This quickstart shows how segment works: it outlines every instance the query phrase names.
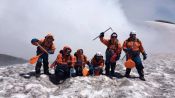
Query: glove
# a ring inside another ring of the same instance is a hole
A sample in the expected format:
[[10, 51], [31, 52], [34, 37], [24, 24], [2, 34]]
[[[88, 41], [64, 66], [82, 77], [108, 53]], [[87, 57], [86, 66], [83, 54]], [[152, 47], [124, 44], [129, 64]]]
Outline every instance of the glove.
[[56, 61], [54, 62], [50, 65], [50, 68], [55, 68], [57, 63]]
[[142, 53], [143, 57], [143, 60], [146, 60], [147, 59], [147, 55], [144, 51], [144, 53]]
[[88, 61], [85, 63], [88, 65], [90, 65], [90, 62]]
[[99, 37], [102, 38], [104, 37], [104, 32], [101, 32]]

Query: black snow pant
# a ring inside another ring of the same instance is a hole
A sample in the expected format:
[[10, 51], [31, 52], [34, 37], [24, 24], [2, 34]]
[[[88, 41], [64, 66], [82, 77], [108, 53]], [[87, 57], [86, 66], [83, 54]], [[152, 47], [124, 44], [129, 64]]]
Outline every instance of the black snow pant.
[[76, 71], [76, 76], [82, 76], [83, 75], [82, 72], [83, 69], [82, 66], [76, 66], [74, 67]]
[[[132, 57], [132, 60], [135, 62], [137, 71], [140, 77], [144, 77], [144, 73], [143, 69], [144, 69], [140, 56], [138, 55], [139, 56]], [[129, 75], [131, 71], [131, 69], [130, 68], [126, 68], [126, 71], [125, 76], [129, 76]]]
[[114, 75], [116, 65], [116, 61], [115, 63], [111, 63], [110, 60], [114, 53], [114, 52], [108, 49], [107, 49], [105, 54], [106, 54], [105, 68], [105, 74], [108, 75]]
[[[105, 67], [106, 75], [114, 75], [115, 71], [116, 63], [110, 63], [106, 61], [105, 64], [106, 66]], [[111, 69], [111, 70], [110, 71], [110, 69]]]
[[[49, 69], [48, 64], [49, 64], [48, 59], [48, 54], [47, 53], [43, 53], [38, 60], [36, 64], [35, 69], [36, 74], [40, 74], [40, 70], [43, 62], [43, 64], [44, 74], [48, 74], [49, 73]], [[37, 55], [38, 55], [42, 53], [41, 50], [37, 49]]]
[[59, 80], [63, 80], [69, 77], [70, 71], [70, 69], [68, 65], [57, 65], [55, 69], [55, 75], [58, 81]]

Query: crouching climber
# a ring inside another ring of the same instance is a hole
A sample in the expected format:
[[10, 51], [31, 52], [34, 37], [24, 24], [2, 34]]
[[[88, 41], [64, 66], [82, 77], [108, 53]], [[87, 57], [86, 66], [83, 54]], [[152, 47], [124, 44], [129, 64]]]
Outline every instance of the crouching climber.
[[101, 75], [103, 73], [104, 61], [102, 54], [99, 52], [97, 52], [92, 59], [90, 65], [89, 64], [90, 71], [90, 75], [94, 75], [92, 76], [96, 75], [94, 76], [98, 75]]
[[76, 59], [75, 67], [74, 67], [76, 71], [76, 75], [78, 76], [82, 76], [82, 74], [83, 76], [82, 71], [86, 64], [89, 64], [89, 60], [88, 62], [87, 57], [85, 54], [84, 56], [83, 49], [79, 49], [75, 52], [74, 57], [75, 55]]
[[72, 55], [71, 56], [71, 51], [72, 51], [70, 47], [66, 46], [62, 49], [64, 50], [60, 50], [60, 52], [57, 57], [57, 58], [54, 63], [49, 67], [54, 68], [55, 68], [55, 75], [58, 80], [62, 80], [67, 78], [73, 75], [74, 74], [75, 76], [75, 73], [76, 75], [75, 70], [73, 70], [75, 72], [72, 72], [73, 67], [74, 68], [74, 65], [76, 61], [76, 57]]

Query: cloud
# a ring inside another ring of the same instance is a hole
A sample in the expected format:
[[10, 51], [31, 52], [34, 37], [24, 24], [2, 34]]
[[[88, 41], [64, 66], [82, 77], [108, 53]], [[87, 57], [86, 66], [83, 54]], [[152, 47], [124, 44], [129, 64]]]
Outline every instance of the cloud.
[[[0, 19], [1, 21], [0, 26], [1, 38], [0, 36], [1, 41], [0, 43], [3, 48], [0, 49], [1, 52], [22, 57], [28, 58], [35, 54], [35, 48], [30, 44], [30, 40], [35, 37], [38, 38], [43, 38], [47, 33], [45, 32], [51, 32], [55, 37], [55, 41], [57, 48], [56, 54], [64, 45], [70, 45], [74, 51], [79, 48], [83, 48], [86, 54], [90, 57], [98, 51], [104, 52], [106, 47], [99, 42], [99, 40], [93, 41], [91, 40], [95, 37], [101, 32], [108, 28], [110, 25], [114, 30], [119, 33], [127, 32], [131, 29], [130, 24], [124, 14], [120, 7], [120, 3], [116, 0], [84, 0], [51, 0], [53, 1], [47, 0], [29, 0], [31, 1], [21, 0], [14, 1], [8, 0], [2, 0], [0, 4], [1, 8], [0, 9], [1, 15]], [[119, 35], [120, 39], [125, 39], [126, 33]], [[109, 31], [106, 35], [108, 37], [113, 32]]]
[[[142, 22], [146, 20], [150, 20], [164, 17], [165, 18], [173, 19], [173, 15], [172, 10], [174, 8], [173, 4], [174, 2], [170, 0], [166, 2], [168, 6], [164, 5], [165, 1], [161, 3], [154, 0], [150, 1], [130, 0], [51, 0], [29, 0], [31, 1], [23, 0], [17, 0], [13, 1], [9, 0], [1, 0], [0, 5], [0, 21], [1, 19], [0, 28], [0, 44], [2, 48], [0, 48], [0, 52], [3, 53], [21, 57], [28, 58], [35, 55], [36, 47], [32, 46], [30, 42], [31, 38], [43, 38], [48, 32], [52, 32], [55, 38], [55, 43], [57, 48], [55, 53], [52, 57], [52, 61], [56, 57], [59, 50], [63, 48], [64, 45], [68, 45], [73, 48], [73, 53], [79, 48], [83, 48], [89, 59], [98, 51], [104, 53], [106, 48], [99, 40], [93, 41], [91, 40], [95, 37], [101, 32], [105, 30], [111, 26], [117, 32], [119, 36], [119, 40], [122, 42], [127, 38], [130, 31], [135, 30], [138, 32], [138, 37], [142, 40], [147, 51], [153, 51], [152, 46], [154, 46], [154, 42], [158, 34], [156, 30], [149, 29], [143, 25], [134, 24], [139, 21]], [[105, 34], [105, 38], [108, 38], [112, 32], [110, 31]], [[161, 8], [166, 10], [161, 12]], [[168, 17], [169, 14], [172, 17]]]
[[175, 1], [173, 0], [165, 0], [167, 1], [163, 0], [161, 1], [153, 0], [146, 0], [148, 1], [142, 0], [120, 0], [121, 5], [122, 3], [122, 8], [123, 8], [126, 15], [129, 19], [130, 21], [135, 22], [139, 22], [151, 20], [162, 19], [166, 20], [173, 21], [175, 20], [175, 12], [174, 14], [175, 5], [174, 7]]

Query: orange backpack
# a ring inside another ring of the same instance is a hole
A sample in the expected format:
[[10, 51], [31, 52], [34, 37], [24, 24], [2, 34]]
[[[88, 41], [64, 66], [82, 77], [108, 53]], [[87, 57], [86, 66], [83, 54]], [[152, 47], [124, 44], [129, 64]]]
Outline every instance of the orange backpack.
[[135, 63], [132, 59], [128, 59], [124, 64], [126, 68], [134, 68], [136, 64]]

